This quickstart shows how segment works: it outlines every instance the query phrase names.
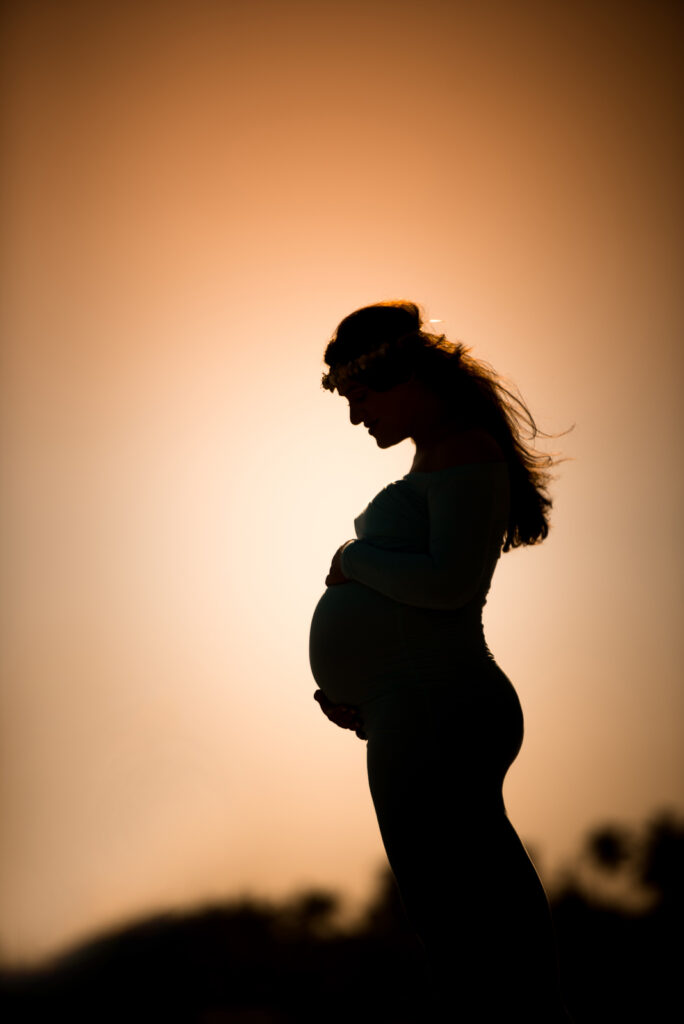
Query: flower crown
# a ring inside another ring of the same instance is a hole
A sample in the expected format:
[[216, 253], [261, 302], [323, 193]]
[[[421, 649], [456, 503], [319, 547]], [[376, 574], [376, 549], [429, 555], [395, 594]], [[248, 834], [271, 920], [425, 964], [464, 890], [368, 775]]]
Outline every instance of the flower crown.
[[[353, 359], [327, 371], [320, 382], [327, 391], [334, 391], [360, 375], [391, 353], [405, 351], [413, 349], [417, 351], [426, 348], [448, 348], [456, 350], [460, 347], [446, 341], [443, 335], [430, 334], [419, 329], [385, 342], [369, 352], [365, 352]], [[431, 324], [437, 324], [441, 321], [430, 321]]]
[[398, 348], [396, 342], [386, 342], [378, 348], [362, 355], [346, 363], [333, 367], [322, 376], [322, 385], [324, 389], [332, 391], [356, 377], [371, 366], [384, 358], [390, 350]]

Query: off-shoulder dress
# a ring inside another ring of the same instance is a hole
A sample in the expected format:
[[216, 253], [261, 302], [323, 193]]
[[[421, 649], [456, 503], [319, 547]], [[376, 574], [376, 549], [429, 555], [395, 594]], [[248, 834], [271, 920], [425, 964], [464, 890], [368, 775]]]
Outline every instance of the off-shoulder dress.
[[523, 718], [518, 695], [488, 649], [483, 632], [482, 614], [509, 518], [510, 488], [507, 462], [465, 463], [430, 472], [412, 472], [383, 489], [355, 520], [356, 537], [342, 550], [341, 567], [349, 582], [328, 587], [316, 606], [310, 629], [310, 664], [316, 683], [331, 701], [358, 706], [366, 734], [369, 783], [382, 837], [407, 913], [427, 949], [445, 1020], [477, 1012], [473, 1020], [516, 1019], [510, 1012], [522, 1013], [527, 1022], [566, 1020], [559, 996], [553, 936], [545, 893], [525, 850], [507, 816], [502, 795], [503, 778], [523, 743]]

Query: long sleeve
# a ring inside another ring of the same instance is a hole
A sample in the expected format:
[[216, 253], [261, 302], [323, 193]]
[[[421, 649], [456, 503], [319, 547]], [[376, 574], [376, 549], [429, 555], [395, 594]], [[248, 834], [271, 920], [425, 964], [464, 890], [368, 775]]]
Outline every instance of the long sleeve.
[[475, 472], [438, 473], [431, 477], [427, 492], [429, 527], [428, 551], [424, 553], [403, 552], [380, 547], [365, 539], [353, 541], [344, 548], [341, 557], [343, 575], [404, 604], [437, 609], [457, 609], [464, 606], [488, 587], [500, 549], [508, 512], [508, 479], [499, 463], [496, 470], [481, 472], [482, 466], [462, 468], [475, 468]]

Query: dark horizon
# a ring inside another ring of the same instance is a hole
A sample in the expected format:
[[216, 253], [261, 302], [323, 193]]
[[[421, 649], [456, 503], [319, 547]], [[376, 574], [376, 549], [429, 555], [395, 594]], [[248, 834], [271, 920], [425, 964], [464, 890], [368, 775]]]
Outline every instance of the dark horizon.
[[[424, 1024], [425, 963], [422, 950], [408, 926], [392, 875], [387, 868], [379, 872], [375, 892], [355, 926], [340, 927], [336, 920], [341, 898], [333, 892], [305, 890], [283, 903], [247, 898], [191, 911], [161, 913], [109, 932], [71, 949], [39, 968], [0, 970], [0, 1009], [7, 1024], [29, 1023], [39, 1012], [66, 1013], [70, 1021], [165, 1021], [184, 1024], [257, 1020], [262, 1024], [296, 1024], [307, 1021], [347, 1022], [358, 1006], [358, 991], [364, 992], [364, 1010], [379, 1024]], [[636, 831], [615, 822], [593, 829], [556, 889], [550, 893], [565, 995], [575, 1024], [597, 1024], [614, 1019], [664, 1020], [680, 989], [671, 927], [682, 917], [684, 889], [680, 870], [684, 848], [684, 818], [662, 810]], [[610, 894], [611, 884], [620, 872], [646, 898], [638, 905]]]

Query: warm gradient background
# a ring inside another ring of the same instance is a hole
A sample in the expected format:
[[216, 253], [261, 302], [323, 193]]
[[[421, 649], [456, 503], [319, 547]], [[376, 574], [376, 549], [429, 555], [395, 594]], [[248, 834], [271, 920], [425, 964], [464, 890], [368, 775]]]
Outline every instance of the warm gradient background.
[[518, 385], [544, 429], [575, 431], [549, 444], [573, 459], [560, 466], [552, 534], [545, 545], [503, 557], [485, 615], [490, 647], [519, 690], [527, 715], [527, 741], [506, 785], [509, 814], [550, 878], [592, 824], [640, 821], [656, 809], [682, 806], [682, 299], [681, 4], [664, 2], [478, 3], [358, 0], [122, 3], [14, 1], [4, 3], [2, 485], [3, 493], [1, 955], [7, 960], [31, 958], [136, 914], [249, 892], [278, 896], [312, 884], [339, 888], [357, 900], [366, 894], [383, 856], [366, 784], [363, 744], [326, 722], [313, 700], [307, 653], [309, 620], [334, 550], [352, 535], [352, 519], [382, 485], [409, 471], [410, 445], [381, 453], [364, 431], [350, 429], [344, 403], [319, 389], [322, 348], [339, 319], [361, 304], [392, 297], [409, 297]]

